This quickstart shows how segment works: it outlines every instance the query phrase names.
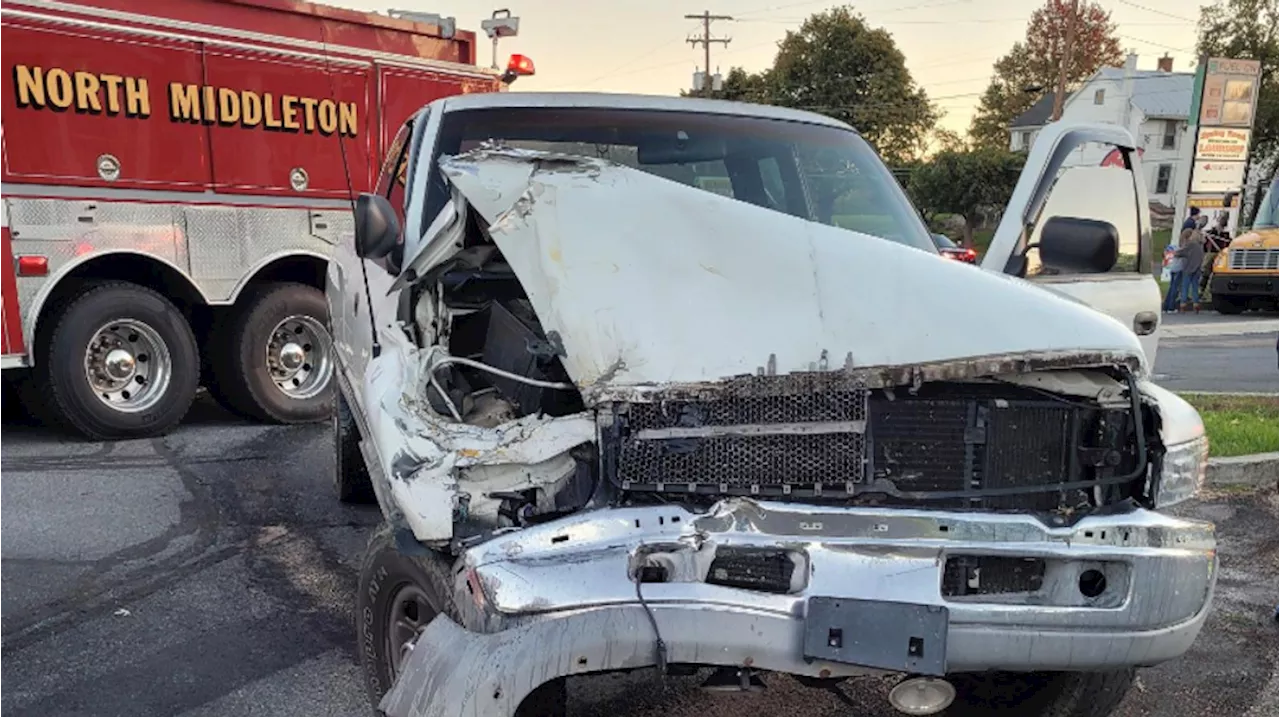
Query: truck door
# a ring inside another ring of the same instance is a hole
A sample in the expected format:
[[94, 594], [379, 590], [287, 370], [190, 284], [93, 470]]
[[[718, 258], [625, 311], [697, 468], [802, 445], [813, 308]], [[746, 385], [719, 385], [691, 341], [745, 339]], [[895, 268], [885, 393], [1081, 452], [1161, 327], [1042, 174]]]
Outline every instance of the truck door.
[[[983, 269], [1021, 276], [1036, 284], [1090, 306], [1121, 321], [1138, 335], [1150, 366], [1154, 365], [1158, 344], [1161, 294], [1151, 270], [1150, 217], [1140, 160], [1132, 134], [1114, 125], [1070, 125], [1055, 123], [1044, 127], [1028, 156], [1027, 162], [982, 264]], [[1107, 273], [1080, 273], [1042, 264], [1037, 247], [1042, 226], [1053, 217], [1087, 219], [1107, 222], [1115, 228], [1118, 241], [1118, 256], [1114, 267]], [[1091, 143], [1117, 148], [1123, 160], [1120, 166], [1065, 166], [1074, 152]]]

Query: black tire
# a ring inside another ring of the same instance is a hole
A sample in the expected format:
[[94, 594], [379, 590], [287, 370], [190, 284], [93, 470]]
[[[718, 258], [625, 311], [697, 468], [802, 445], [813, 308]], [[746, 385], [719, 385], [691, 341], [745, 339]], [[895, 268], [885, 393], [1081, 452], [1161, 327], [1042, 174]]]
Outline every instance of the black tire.
[[[292, 316], [311, 317], [321, 328], [329, 325], [328, 307], [323, 292], [313, 287], [296, 283], [279, 283], [259, 287], [240, 300], [244, 305], [213, 338], [209, 361], [212, 377], [210, 392], [222, 404], [237, 413], [260, 421], [290, 424], [317, 422], [330, 417], [333, 409], [333, 375], [322, 390], [305, 398], [295, 398], [284, 393], [274, 382], [266, 361], [267, 347], [272, 332], [281, 321]], [[331, 344], [318, 349], [332, 352]], [[334, 366], [330, 352], [329, 367]]]
[[[187, 321], [173, 304], [153, 290], [124, 282], [90, 284], [52, 317], [52, 329], [40, 336], [33, 385], [42, 389], [46, 403], [37, 413], [48, 410], [59, 424], [91, 439], [102, 440], [146, 437], [164, 434], [178, 424], [187, 413], [195, 396], [199, 377], [200, 360], [196, 341]], [[168, 352], [170, 364], [169, 384], [151, 406], [134, 412], [124, 412], [106, 405], [89, 382], [85, 370], [85, 357], [91, 341], [99, 330], [113, 321], [138, 320], [153, 330]]]
[[1214, 310], [1221, 314], [1228, 315], [1237, 315], [1244, 312], [1246, 308], [1246, 303], [1232, 298], [1228, 296], [1214, 295], [1212, 298], [1212, 306]]
[[388, 652], [388, 632], [390, 611], [397, 593], [406, 586], [415, 586], [426, 595], [432, 611], [431, 615], [417, 615], [417, 621], [424, 626], [437, 614], [457, 616], [452, 599], [452, 576], [448, 558], [433, 551], [424, 556], [406, 555], [396, 550], [393, 529], [385, 522], [370, 538], [359, 575], [355, 612], [361, 667], [367, 693], [375, 709], [394, 681], [392, 656]]
[[956, 701], [942, 713], [947, 717], [1108, 717], [1124, 698], [1134, 681], [1135, 670], [1131, 668], [1116, 671], [1081, 673], [1013, 673], [1001, 672], [951, 675], [947, 677], [957, 689]]
[[[433, 610], [432, 615], [417, 615], [417, 621], [424, 625], [440, 613], [458, 620], [452, 597], [453, 576], [450, 557], [433, 551], [423, 556], [403, 554], [396, 549], [393, 530], [384, 523], [370, 538], [360, 573], [356, 601], [356, 624], [361, 665], [367, 693], [375, 709], [393, 682], [391, 657], [387, 652], [387, 629], [394, 596], [405, 586], [416, 586], [427, 598]], [[526, 696], [514, 717], [564, 717], [566, 706], [565, 680], [559, 679], [545, 683]]]
[[341, 391], [336, 391], [332, 422], [335, 442], [335, 468], [334, 481], [336, 492], [341, 502], [353, 504], [366, 504], [376, 502], [376, 498], [367, 466], [359, 449], [360, 433], [350, 407]]

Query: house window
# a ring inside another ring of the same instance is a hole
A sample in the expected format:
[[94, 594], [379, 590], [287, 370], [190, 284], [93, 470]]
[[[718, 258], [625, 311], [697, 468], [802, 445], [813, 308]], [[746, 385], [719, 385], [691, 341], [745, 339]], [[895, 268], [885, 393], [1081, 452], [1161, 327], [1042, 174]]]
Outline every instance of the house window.
[[1022, 131], [1021, 146], [1025, 149], [1030, 149], [1033, 142], [1034, 132], [1030, 130]]
[[1094, 94], [1094, 105], [1100, 105], [1104, 104], [1105, 96], [1105, 89], [1097, 89]]
[[1164, 123], [1164, 130], [1162, 144], [1162, 149], [1168, 150], [1176, 148], [1177, 121], [1173, 120], [1166, 120]]
[[1168, 193], [1172, 174], [1172, 164], [1160, 164], [1157, 171], [1156, 184], [1154, 193], [1158, 195]]

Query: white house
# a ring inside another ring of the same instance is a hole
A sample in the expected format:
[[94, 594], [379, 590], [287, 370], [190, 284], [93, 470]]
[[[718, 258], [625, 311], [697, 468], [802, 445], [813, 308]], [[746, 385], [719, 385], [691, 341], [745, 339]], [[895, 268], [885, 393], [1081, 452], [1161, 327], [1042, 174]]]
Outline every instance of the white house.
[[[1187, 121], [1191, 105], [1194, 74], [1172, 72], [1172, 57], [1159, 57], [1158, 70], [1137, 70], [1138, 56], [1130, 53], [1123, 68], [1103, 67], [1067, 98], [1062, 115], [1063, 120], [1117, 124], [1127, 127], [1138, 141], [1141, 148], [1149, 198], [1155, 210], [1171, 211], [1186, 191], [1189, 165], [1179, 151], [1187, 137]], [[1011, 123], [1011, 149], [1028, 149], [1040, 127], [1049, 121], [1053, 100], [1050, 94]], [[1085, 146], [1077, 149], [1067, 165], [1095, 165], [1102, 162], [1110, 149], [1100, 146]]]

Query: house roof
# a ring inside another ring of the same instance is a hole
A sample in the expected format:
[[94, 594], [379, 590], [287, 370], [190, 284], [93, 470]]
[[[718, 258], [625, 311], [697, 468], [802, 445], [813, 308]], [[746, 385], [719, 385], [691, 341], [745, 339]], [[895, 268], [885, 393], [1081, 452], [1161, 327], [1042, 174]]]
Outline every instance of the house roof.
[[[1194, 79], [1194, 75], [1189, 73], [1169, 73], [1157, 71], [1134, 71], [1131, 103], [1149, 118], [1186, 119], [1190, 111]], [[1100, 70], [1094, 78], [1112, 81], [1123, 82], [1125, 78], [1125, 68], [1105, 67]]]
[[1014, 119], [1010, 124], [1010, 128], [1018, 128], [1041, 127], [1048, 123], [1052, 115], [1055, 93], [1049, 93], [1042, 97], [1030, 108]]

